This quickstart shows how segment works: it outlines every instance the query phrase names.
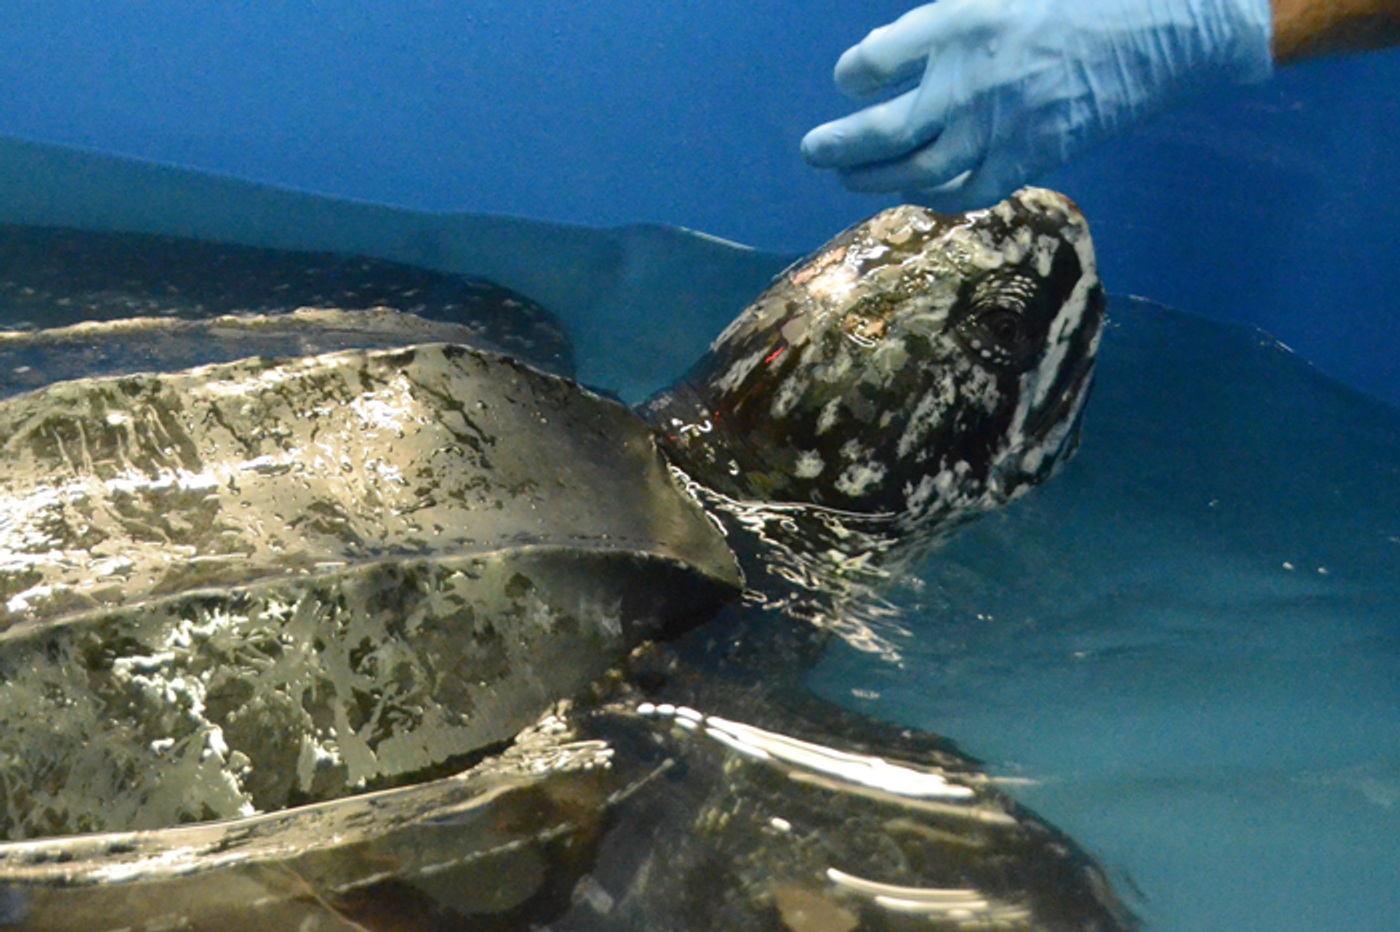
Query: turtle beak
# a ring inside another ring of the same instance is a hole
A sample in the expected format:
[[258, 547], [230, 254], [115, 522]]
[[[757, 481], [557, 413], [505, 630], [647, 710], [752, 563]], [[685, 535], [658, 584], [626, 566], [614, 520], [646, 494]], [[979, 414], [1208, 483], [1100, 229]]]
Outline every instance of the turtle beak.
[[1066, 443], [1065, 456], [1077, 448], [1085, 409], [1092, 388], [1095, 358], [1091, 353], [1078, 358], [1066, 376], [1066, 385], [1053, 403], [1046, 406], [1034, 414], [1026, 427], [1027, 434], [1033, 447], [1040, 447], [1048, 442], [1053, 431], [1067, 420], [1072, 418], [1071, 435]]

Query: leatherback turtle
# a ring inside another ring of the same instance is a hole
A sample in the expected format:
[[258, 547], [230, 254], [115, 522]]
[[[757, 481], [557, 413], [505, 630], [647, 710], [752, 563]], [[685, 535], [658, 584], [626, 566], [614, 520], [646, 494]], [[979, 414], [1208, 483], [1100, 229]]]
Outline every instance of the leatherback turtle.
[[1133, 925], [1096, 866], [1065, 837], [1007, 799], [951, 744], [827, 707], [803, 691], [800, 678], [830, 636], [877, 642], [880, 583], [948, 530], [1046, 480], [1076, 446], [1104, 312], [1090, 238], [1080, 211], [1059, 194], [1027, 188], [992, 209], [953, 217], [900, 206], [852, 228], [778, 278], [673, 386], [632, 409], [560, 376], [568, 356], [544, 310], [487, 283], [461, 283], [498, 322], [454, 323], [442, 277], [377, 262], [108, 235], [10, 231], [11, 245], [42, 243], [5, 281], [13, 314], [50, 317], [62, 305], [81, 323], [0, 337], [0, 830], [0, 923], [25, 928], [580, 928], [849, 930], [859, 928], [1115, 929]]

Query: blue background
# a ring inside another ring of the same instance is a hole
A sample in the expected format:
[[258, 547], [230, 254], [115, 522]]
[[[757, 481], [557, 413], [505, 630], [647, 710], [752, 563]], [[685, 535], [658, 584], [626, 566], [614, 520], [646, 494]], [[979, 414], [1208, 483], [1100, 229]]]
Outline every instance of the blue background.
[[[595, 225], [650, 221], [682, 225], [775, 251], [803, 252], [886, 202], [848, 194], [801, 162], [797, 143], [809, 127], [850, 110], [831, 85], [830, 70], [842, 49], [905, 10], [908, 4], [710, 0], [581, 2], [296, 0], [275, 4], [134, 0], [79, 3], [51, 0], [42, 9], [8, 0], [0, 43], [0, 132], [78, 144], [334, 194], [417, 207], [506, 213]], [[1233, 89], [1168, 116], [1049, 180], [1081, 202], [1093, 222], [1108, 287], [1198, 312], [1258, 324], [1335, 376], [1400, 404], [1400, 194], [1400, 55], [1381, 53], [1296, 67], [1257, 87]]]

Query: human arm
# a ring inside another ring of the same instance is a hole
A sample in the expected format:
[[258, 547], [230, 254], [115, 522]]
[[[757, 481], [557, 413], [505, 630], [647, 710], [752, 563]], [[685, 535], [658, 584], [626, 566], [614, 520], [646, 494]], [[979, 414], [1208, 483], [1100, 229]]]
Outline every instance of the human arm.
[[905, 197], [944, 210], [963, 210], [987, 205], [1205, 88], [1265, 79], [1274, 66], [1316, 55], [1400, 41], [1400, 0], [1230, 0], [941, 0], [915, 9], [847, 51], [835, 67], [838, 87], [855, 98], [888, 95], [918, 79], [918, 86], [811, 131], [803, 141], [803, 154], [815, 167], [835, 169], [845, 186], [865, 192], [902, 192]]
[[1273, 33], [1272, 54], [1275, 64], [1284, 65], [1320, 56], [1372, 50], [1400, 44], [1400, 0], [1272, 0]]

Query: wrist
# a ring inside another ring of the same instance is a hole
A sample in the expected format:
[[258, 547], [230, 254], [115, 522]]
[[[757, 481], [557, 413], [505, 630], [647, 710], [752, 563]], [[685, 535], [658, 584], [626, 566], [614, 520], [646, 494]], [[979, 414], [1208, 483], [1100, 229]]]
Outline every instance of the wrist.
[[1275, 64], [1284, 65], [1311, 58], [1339, 53], [1370, 50], [1400, 43], [1400, 0], [1271, 0], [1273, 23], [1272, 57]]

